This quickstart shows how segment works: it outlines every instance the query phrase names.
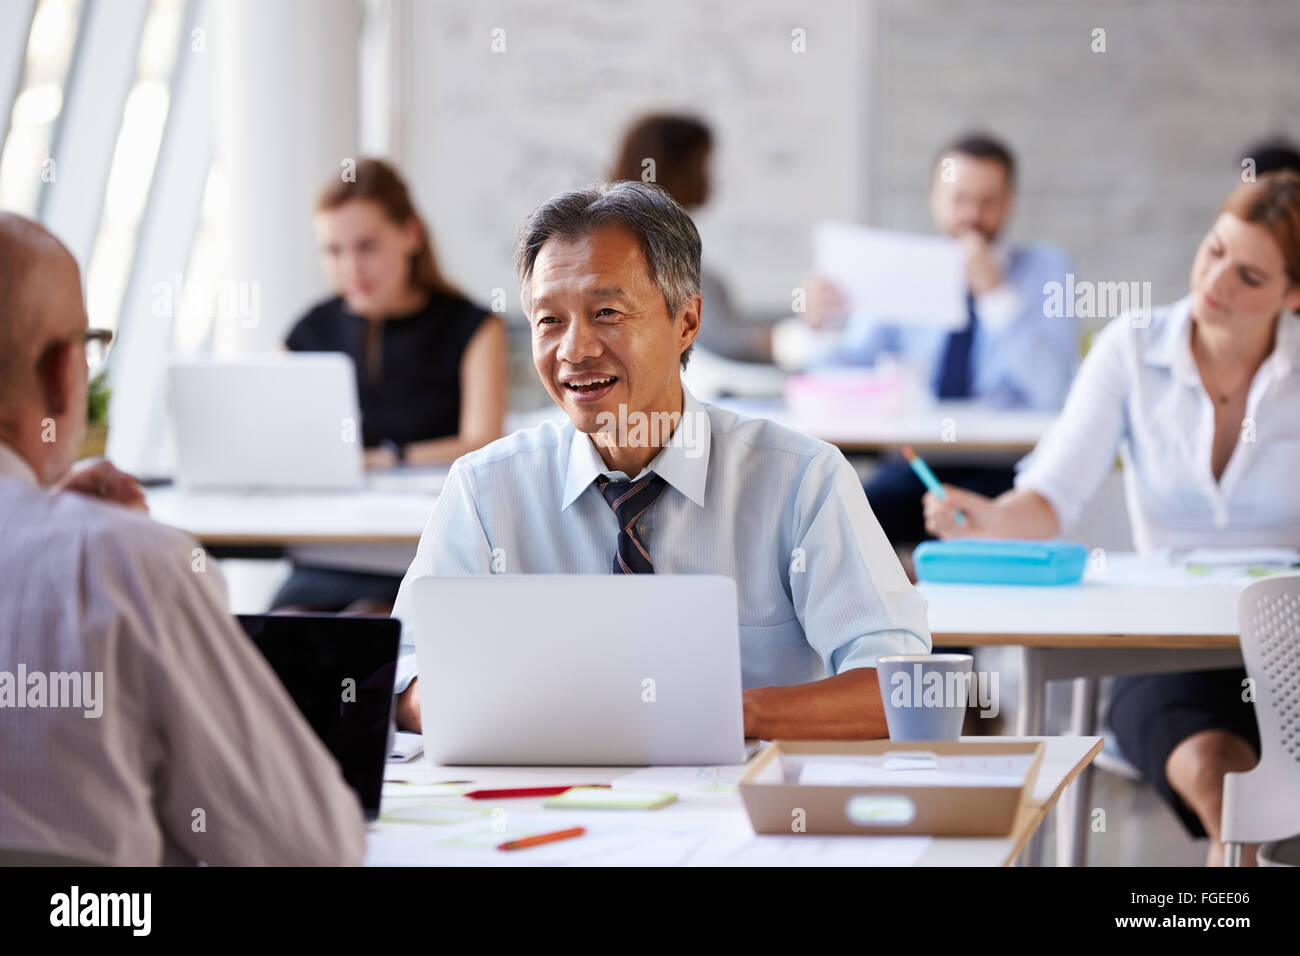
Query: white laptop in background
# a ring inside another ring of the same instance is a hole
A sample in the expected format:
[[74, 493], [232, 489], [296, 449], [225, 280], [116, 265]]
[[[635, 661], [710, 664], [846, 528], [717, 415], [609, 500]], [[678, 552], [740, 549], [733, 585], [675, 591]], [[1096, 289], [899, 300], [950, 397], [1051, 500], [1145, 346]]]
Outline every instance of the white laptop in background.
[[170, 424], [175, 447], [176, 483], [186, 490], [269, 490], [302, 491], [350, 490], [362, 487], [364, 474], [361, 421], [353, 362], [345, 353], [280, 353], [227, 360], [204, 358], [176, 358], [169, 362], [167, 381]]
[[742, 689], [736, 587], [729, 577], [688, 575], [501, 575], [466, 577], [423, 577], [412, 580], [416, 640], [424, 746], [430, 761], [446, 765], [568, 765], [572, 766], [737, 764], [744, 761]]

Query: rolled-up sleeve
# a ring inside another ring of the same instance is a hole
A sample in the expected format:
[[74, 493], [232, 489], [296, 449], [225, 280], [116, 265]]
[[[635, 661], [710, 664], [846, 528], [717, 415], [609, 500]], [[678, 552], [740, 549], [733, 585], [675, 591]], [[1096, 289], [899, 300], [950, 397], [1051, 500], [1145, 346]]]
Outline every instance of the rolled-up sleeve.
[[417, 674], [415, 647], [416, 635], [411, 583], [415, 578], [428, 575], [466, 575], [491, 573], [492, 553], [478, 505], [477, 486], [473, 470], [462, 459], [454, 463], [422, 533], [416, 555], [404, 576], [391, 615], [400, 621], [402, 637], [395, 687], [396, 694], [404, 691]]
[[1132, 374], [1127, 365], [1126, 336], [1129, 329], [1129, 316], [1120, 316], [1102, 330], [1082, 364], [1062, 412], [1027, 459], [1022, 462], [1015, 481], [1015, 488], [1035, 491], [1049, 502], [1056, 514], [1061, 533], [1075, 526], [1083, 510], [1114, 464], [1126, 428], [1125, 403]]
[[859, 667], [874, 667], [878, 656], [896, 653], [928, 653], [931, 647], [926, 601], [908, 580], [867, 501], [855, 471], [837, 448], [829, 447], [810, 462], [796, 493], [793, 536], [798, 558], [791, 562], [790, 580], [793, 603], [809, 644], [823, 660], [828, 676]]

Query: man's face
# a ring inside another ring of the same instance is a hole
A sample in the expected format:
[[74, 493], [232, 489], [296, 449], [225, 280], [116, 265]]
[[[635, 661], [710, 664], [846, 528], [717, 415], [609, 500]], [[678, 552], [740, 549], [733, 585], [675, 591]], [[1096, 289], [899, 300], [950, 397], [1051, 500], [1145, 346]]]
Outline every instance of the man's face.
[[940, 159], [933, 174], [930, 201], [934, 222], [941, 232], [955, 238], [973, 231], [977, 232], [990, 242], [1001, 232], [1012, 207], [1014, 192], [1004, 166], [997, 161], [972, 157], [958, 153]]
[[577, 239], [549, 239], [541, 248], [532, 271], [530, 320], [534, 363], [546, 390], [579, 430], [589, 434], [618, 419], [621, 405], [625, 414], [681, 411], [679, 359], [699, 331], [699, 296], [679, 307], [677, 316], [669, 315], [663, 295], [653, 281], [637, 235], [622, 225], [607, 225]]

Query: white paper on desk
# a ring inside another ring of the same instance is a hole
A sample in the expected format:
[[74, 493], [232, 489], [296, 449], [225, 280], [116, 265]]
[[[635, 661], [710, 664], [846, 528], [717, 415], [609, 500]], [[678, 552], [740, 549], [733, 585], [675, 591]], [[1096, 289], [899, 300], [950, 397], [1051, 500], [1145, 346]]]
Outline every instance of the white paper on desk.
[[1213, 566], [1293, 565], [1300, 560], [1300, 551], [1294, 548], [1278, 547], [1269, 548], [1199, 548], [1177, 553], [1174, 556], [1179, 563]]
[[877, 758], [858, 760], [806, 760], [800, 769], [798, 780], [801, 785], [844, 786], [930, 786], [967, 787], [1011, 787], [1023, 785], [1033, 754], [1000, 756], [992, 758], [976, 757], [938, 757], [931, 767], [902, 768], [887, 766]]
[[915, 866], [932, 844], [934, 838], [922, 836], [870, 836], [842, 835], [824, 836], [804, 834], [796, 836], [775, 835], [717, 836], [700, 848], [687, 863], [694, 866]]
[[695, 798], [734, 797], [738, 791], [738, 783], [747, 768], [745, 764], [718, 766], [667, 766], [643, 768], [614, 779], [610, 784], [615, 788], [624, 788], [675, 792], [680, 798], [687, 797]]
[[388, 760], [394, 762], [407, 762], [413, 760], [423, 754], [423, 739], [421, 734], [404, 731], [397, 731], [394, 735]]
[[963, 328], [968, 321], [964, 264], [957, 243], [951, 238], [868, 228], [850, 223], [822, 222], [813, 228], [814, 271], [839, 287], [849, 299], [851, 311], [885, 324], [937, 327], [952, 330]]
[[[485, 808], [477, 820], [444, 819], [418, 824], [384, 821], [370, 828], [367, 838], [367, 866], [434, 865], [549, 866], [568, 865], [633, 866], [666, 866], [693, 865], [694, 857], [706, 851], [714, 839], [753, 840], [742, 810], [737, 806], [734, 813], [712, 814], [718, 821], [683, 815], [668, 816], [666, 811], [623, 812], [535, 811], [510, 809], [504, 814], [490, 815]], [[588, 832], [580, 836], [527, 849], [503, 852], [496, 849], [501, 843], [572, 826], [584, 826]], [[705, 866], [711, 857], [704, 853]]]

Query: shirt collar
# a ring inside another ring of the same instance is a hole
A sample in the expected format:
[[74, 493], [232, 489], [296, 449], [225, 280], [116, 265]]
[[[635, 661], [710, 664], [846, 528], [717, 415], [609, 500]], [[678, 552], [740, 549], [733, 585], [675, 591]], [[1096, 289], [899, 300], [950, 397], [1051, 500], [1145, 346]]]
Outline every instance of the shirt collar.
[[[683, 384], [683, 414], [668, 443], [644, 470], [653, 471], [699, 507], [703, 507], [711, 445], [711, 423], [707, 412]], [[589, 435], [570, 425], [566, 426], [573, 430], [561, 507], [565, 511], [598, 476], [616, 474], [606, 468]]]
[[1156, 336], [1147, 344], [1142, 353], [1143, 361], [1148, 365], [1169, 368], [1176, 379], [1185, 383], [1197, 384], [1200, 378], [1191, 349], [1191, 334], [1190, 321], [1192, 298], [1190, 294], [1169, 307], [1166, 318]]
[[36, 474], [27, 461], [19, 455], [5, 443], [0, 442], [0, 476], [14, 478], [34, 486], [39, 486]]
[[1300, 367], [1300, 314], [1292, 312], [1283, 312], [1279, 318], [1273, 353], [1268, 360], [1273, 363], [1275, 375], [1280, 377], [1290, 373]]
[[[1143, 358], [1146, 364], [1170, 368], [1175, 377], [1184, 382], [1198, 384], [1201, 378], [1191, 349], [1191, 329], [1190, 325], [1192, 296], [1189, 295], [1171, 306], [1165, 323], [1159, 334], [1143, 352]], [[1273, 351], [1264, 363], [1274, 377], [1282, 377], [1300, 366], [1300, 315], [1285, 311], [1279, 316]]]

